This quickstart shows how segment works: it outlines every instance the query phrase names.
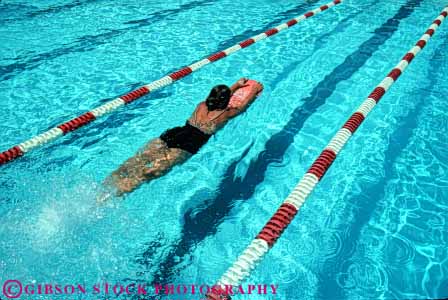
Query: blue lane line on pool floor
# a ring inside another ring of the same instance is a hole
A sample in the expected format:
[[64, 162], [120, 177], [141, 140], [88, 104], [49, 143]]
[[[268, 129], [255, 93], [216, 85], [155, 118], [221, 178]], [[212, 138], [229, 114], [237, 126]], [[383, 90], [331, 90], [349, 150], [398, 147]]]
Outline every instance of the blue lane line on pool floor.
[[38, 54], [21, 62], [20, 61], [9, 65], [0, 66], [0, 81], [12, 79], [23, 71], [28, 71], [34, 69], [42, 64], [65, 55], [95, 50], [100, 46], [109, 43], [109, 40], [133, 30], [154, 25], [155, 22], [159, 22], [176, 15], [180, 13], [184, 13], [190, 10], [200, 7], [210, 5], [215, 2], [212, 0], [200, 0], [181, 5], [178, 8], [163, 10], [150, 14], [152, 16], [144, 20], [144, 22], [128, 27], [117, 29], [108, 29], [106, 32], [95, 35], [86, 35], [79, 37], [73, 42], [63, 48], [59, 48], [43, 53]]
[[[25, 20], [36, 17], [50, 14], [54, 14], [62, 12], [71, 9], [75, 7], [82, 6], [91, 3], [102, 1], [103, 0], [86, 0], [82, 1], [78, 0], [71, 3], [61, 5], [57, 6], [50, 6], [46, 8], [33, 11], [25, 12], [23, 16], [6, 19], [0, 19], [0, 24], [5, 25], [3, 24], [13, 22]], [[25, 4], [16, 4], [6, 3], [0, 6], [3, 13], [18, 12], [22, 12], [25, 10], [36, 7], [31, 5]]]

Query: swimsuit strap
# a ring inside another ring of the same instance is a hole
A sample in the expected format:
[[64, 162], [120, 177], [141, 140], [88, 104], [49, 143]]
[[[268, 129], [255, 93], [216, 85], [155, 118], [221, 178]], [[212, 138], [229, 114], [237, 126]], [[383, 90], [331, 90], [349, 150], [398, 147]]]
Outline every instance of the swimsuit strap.
[[224, 109], [220, 114], [213, 118], [209, 120], [211, 122], [215, 120], [221, 116], [221, 115], [227, 111], [227, 109]]
[[[224, 113], [228, 110], [226, 109], [224, 110], [219, 114], [213, 118], [208, 120], [208, 122], [207, 122], [202, 123], [197, 121], [197, 110], [194, 111], [194, 123], [198, 125], [200, 128], [202, 125], [206, 125], [209, 122], [212, 122], [218, 118]], [[216, 124], [214, 123], [212, 124], [216, 126]]]

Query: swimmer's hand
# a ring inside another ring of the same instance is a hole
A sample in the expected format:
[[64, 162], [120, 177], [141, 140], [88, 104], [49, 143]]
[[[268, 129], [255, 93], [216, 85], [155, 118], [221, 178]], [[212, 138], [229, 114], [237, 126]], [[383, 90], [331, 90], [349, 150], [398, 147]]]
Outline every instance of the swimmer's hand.
[[242, 77], [244, 78], [240, 78], [237, 82], [240, 87], [242, 87], [246, 86], [245, 84], [248, 80], [248, 78]]

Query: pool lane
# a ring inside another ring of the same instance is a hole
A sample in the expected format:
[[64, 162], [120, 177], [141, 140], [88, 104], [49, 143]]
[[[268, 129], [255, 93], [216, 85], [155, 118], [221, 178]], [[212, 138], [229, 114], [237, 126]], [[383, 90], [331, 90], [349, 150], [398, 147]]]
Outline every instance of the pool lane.
[[[184, 224], [179, 241], [163, 262], [159, 266], [160, 271], [156, 275], [154, 282], [169, 282], [176, 270], [175, 266], [179, 263], [177, 258], [182, 258], [190, 252], [194, 246], [208, 237], [214, 235], [218, 226], [224, 221], [237, 202], [249, 199], [253, 196], [255, 190], [265, 179], [265, 173], [269, 165], [281, 161], [287, 149], [294, 140], [294, 136], [298, 134], [303, 125], [312, 114], [317, 111], [334, 92], [337, 84], [348, 79], [359, 70], [386, 41], [397, 31], [401, 21], [411, 15], [415, 8], [419, 7], [423, 0], [409, 0], [401, 6], [395, 14], [375, 30], [373, 35], [367, 40], [354, 52], [347, 57], [342, 64], [335, 67], [332, 72], [316, 85], [312, 91], [310, 96], [297, 102], [303, 103], [294, 110], [288, 123], [276, 134], [271, 137], [265, 144], [265, 148], [249, 166], [245, 178], [239, 178], [235, 172], [238, 161], [233, 162], [227, 169], [223, 175], [223, 179], [217, 188], [217, 195], [213, 198], [203, 202], [209, 204], [205, 207], [191, 209], [184, 214]], [[344, 23], [338, 26], [334, 31], [325, 36], [317, 42], [315, 48], [326, 48], [326, 36], [330, 36], [342, 27], [349, 24], [351, 20], [358, 13], [354, 13], [350, 18], [344, 19]], [[246, 155], [243, 153], [242, 158]]]

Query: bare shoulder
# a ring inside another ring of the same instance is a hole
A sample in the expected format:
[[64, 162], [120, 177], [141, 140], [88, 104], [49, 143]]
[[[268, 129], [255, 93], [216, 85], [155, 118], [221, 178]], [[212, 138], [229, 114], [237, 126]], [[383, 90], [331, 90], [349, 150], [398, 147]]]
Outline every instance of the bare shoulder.
[[206, 108], [205, 101], [203, 101], [199, 103], [196, 107], [194, 111], [196, 112], [194, 113], [199, 113], [204, 110], [205, 106]]

